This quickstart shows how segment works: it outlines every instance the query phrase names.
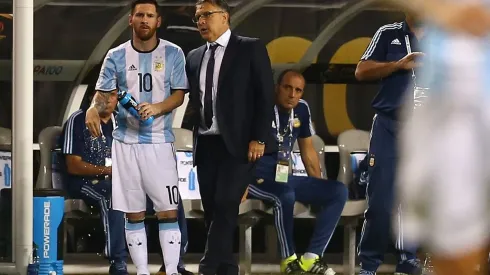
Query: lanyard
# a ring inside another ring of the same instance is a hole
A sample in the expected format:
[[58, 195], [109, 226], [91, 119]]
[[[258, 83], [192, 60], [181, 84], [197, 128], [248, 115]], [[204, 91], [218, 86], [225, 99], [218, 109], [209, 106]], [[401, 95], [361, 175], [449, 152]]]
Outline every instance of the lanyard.
[[[408, 54], [411, 54], [412, 53], [411, 46], [410, 42], [409, 37], [408, 35], [405, 35], [405, 39], [407, 51]], [[412, 69], [412, 78], [414, 82], [415, 86], [417, 86], [416, 79], [415, 71], [413, 67]]]
[[286, 126], [283, 134], [280, 133], [280, 127], [279, 112], [276, 104], [274, 108], [275, 114], [275, 123], [274, 121], [276, 128], [277, 135], [276, 133], [277, 140], [281, 145], [284, 141], [284, 137], [287, 133], [289, 130], [289, 138], [290, 136], [289, 142], [290, 147], [291, 145], [292, 133], [294, 117], [294, 110], [291, 110], [289, 119], [287, 128]]
[[[414, 68], [412, 68], [412, 76], [414, 87], [414, 92], [413, 96], [414, 102], [414, 109], [416, 109], [421, 106], [422, 106], [423, 102], [427, 96], [427, 94], [429, 89], [428, 88], [424, 88], [417, 85], [416, 77]], [[406, 46], [408, 54], [412, 53], [409, 37], [407, 34], [405, 37]]]

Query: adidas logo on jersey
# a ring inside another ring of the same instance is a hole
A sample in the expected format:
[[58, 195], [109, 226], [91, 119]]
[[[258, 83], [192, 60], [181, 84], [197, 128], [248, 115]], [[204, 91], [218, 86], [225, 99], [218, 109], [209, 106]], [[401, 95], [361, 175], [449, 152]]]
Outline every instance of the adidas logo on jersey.
[[401, 45], [401, 43], [397, 38], [395, 39], [390, 43], [393, 45]]
[[133, 65], [131, 65], [128, 70], [129, 71], [135, 71], [138, 69]]

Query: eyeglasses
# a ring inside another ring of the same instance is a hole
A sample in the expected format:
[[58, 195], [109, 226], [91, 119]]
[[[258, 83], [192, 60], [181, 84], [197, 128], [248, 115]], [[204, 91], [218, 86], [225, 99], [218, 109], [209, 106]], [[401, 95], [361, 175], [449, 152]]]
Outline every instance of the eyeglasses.
[[224, 11], [208, 11], [196, 16], [192, 19], [193, 22], [197, 24], [200, 20], [202, 18], [206, 20], [207, 19], [212, 15], [216, 13], [224, 13]]

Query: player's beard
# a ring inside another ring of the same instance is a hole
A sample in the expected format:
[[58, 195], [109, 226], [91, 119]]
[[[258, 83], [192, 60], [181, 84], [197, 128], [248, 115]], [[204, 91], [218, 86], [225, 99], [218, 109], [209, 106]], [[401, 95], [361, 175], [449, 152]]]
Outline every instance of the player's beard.
[[147, 41], [152, 38], [156, 31], [156, 28], [151, 28], [147, 31], [144, 29], [139, 28], [135, 28], [134, 31], [134, 32], [138, 39], [139, 39], [142, 41]]

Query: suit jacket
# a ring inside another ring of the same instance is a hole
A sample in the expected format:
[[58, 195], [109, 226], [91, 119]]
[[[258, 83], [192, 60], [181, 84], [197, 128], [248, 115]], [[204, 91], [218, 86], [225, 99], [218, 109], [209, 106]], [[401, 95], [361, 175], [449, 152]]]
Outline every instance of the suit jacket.
[[[253, 140], [259, 140], [266, 142], [266, 152], [272, 152], [277, 150], [277, 145], [271, 131], [273, 117], [274, 95], [274, 86], [271, 65], [265, 45], [259, 39], [237, 36], [232, 33], [223, 57], [218, 79], [218, 89], [216, 97], [216, 116], [219, 130], [229, 153], [235, 157], [245, 160], [247, 159], [249, 142]], [[186, 62], [186, 72], [189, 79], [190, 89], [189, 95], [191, 108], [193, 108], [194, 143], [196, 146], [198, 132], [201, 122], [201, 116], [202, 104], [200, 94], [200, 72], [202, 62], [207, 46], [203, 45], [188, 54]]]

